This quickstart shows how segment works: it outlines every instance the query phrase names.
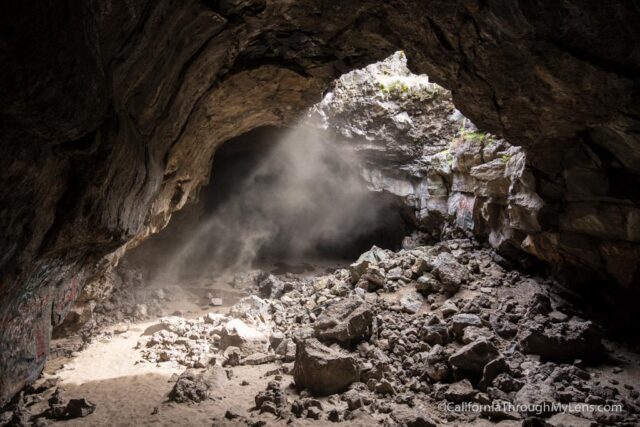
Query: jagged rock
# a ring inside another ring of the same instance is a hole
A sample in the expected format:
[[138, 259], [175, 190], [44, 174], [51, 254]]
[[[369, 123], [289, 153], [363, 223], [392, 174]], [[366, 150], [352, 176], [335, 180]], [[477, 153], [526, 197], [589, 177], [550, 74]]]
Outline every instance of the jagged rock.
[[365, 405], [362, 397], [362, 393], [358, 390], [352, 389], [342, 394], [341, 399], [347, 403], [347, 406], [350, 411], [353, 411], [363, 407]]
[[237, 319], [233, 319], [225, 324], [221, 332], [220, 349], [223, 350], [231, 346], [239, 348], [241, 352], [247, 356], [255, 352], [267, 352], [269, 347], [269, 339], [265, 334], [255, 328], [251, 327], [241, 320]]
[[275, 353], [283, 357], [285, 362], [291, 362], [295, 360], [296, 350], [296, 345], [294, 341], [290, 339], [284, 339], [275, 350]]
[[269, 274], [268, 276], [261, 280], [258, 284], [259, 296], [263, 298], [267, 298], [276, 299], [280, 298], [284, 293], [284, 286], [283, 282], [273, 275]]
[[440, 344], [447, 344], [450, 340], [448, 329], [446, 325], [437, 317], [433, 316], [428, 320], [427, 324], [422, 327], [420, 331], [420, 335], [422, 339], [426, 342], [431, 345]]
[[246, 320], [250, 322], [256, 322], [256, 323], [269, 321], [271, 317], [270, 312], [270, 306], [267, 301], [254, 295], [251, 295], [242, 299], [231, 308], [229, 315], [238, 319]]
[[440, 345], [436, 344], [427, 354], [424, 374], [434, 381], [443, 381], [448, 376], [450, 371], [448, 366], [445, 362], [449, 356], [445, 349]]
[[478, 341], [465, 345], [454, 353], [448, 360], [450, 364], [461, 369], [482, 374], [485, 365], [498, 356], [499, 352], [495, 345], [486, 340], [478, 340]]
[[182, 403], [193, 402], [197, 403], [208, 399], [212, 391], [217, 390], [222, 390], [228, 383], [228, 378], [226, 373], [221, 367], [212, 367], [203, 372], [192, 369], [188, 369], [180, 375], [176, 383], [169, 394], [169, 399], [178, 403]]
[[481, 390], [486, 390], [486, 389], [498, 375], [508, 370], [508, 366], [503, 357], [499, 357], [492, 360], [484, 366], [481, 380], [480, 381], [479, 386]]
[[66, 407], [65, 419], [71, 419], [76, 418], [85, 417], [93, 413], [96, 408], [96, 404], [93, 403], [84, 398], [79, 399], [70, 399]]
[[423, 304], [423, 297], [416, 293], [405, 293], [400, 299], [400, 304], [403, 310], [404, 311], [410, 314], [414, 314], [419, 311]]
[[303, 418], [320, 419], [322, 413], [323, 407], [320, 401], [316, 399], [310, 398], [304, 398], [299, 400], [294, 401], [292, 405], [291, 410], [294, 415], [299, 418]]
[[271, 333], [269, 337], [270, 347], [272, 349], [277, 349], [281, 342], [285, 340], [286, 339], [285, 334], [280, 331], [275, 330]]
[[493, 330], [501, 337], [505, 339], [510, 339], [516, 336], [518, 329], [517, 325], [510, 321], [508, 317], [505, 313], [492, 313], [490, 316], [490, 323]]
[[[97, 405], [84, 398], [66, 400], [62, 397], [60, 388], [57, 388], [54, 393], [48, 401], [50, 407], [41, 415], [47, 418], [57, 420], [67, 420], [77, 418], [85, 417], [93, 413]], [[14, 413], [14, 418], [13, 422], [19, 421], [20, 416], [23, 415], [20, 410], [20, 405]], [[31, 424], [23, 424], [27, 426]]]
[[493, 340], [495, 336], [489, 329], [484, 327], [480, 328], [471, 326], [465, 328], [463, 334], [462, 339], [462, 343], [467, 344], [471, 343], [480, 339]]
[[368, 266], [365, 271], [360, 277], [356, 285], [356, 287], [363, 289], [369, 292], [373, 292], [384, 287], [386, 278], [384, 270], [374, 266]]
[[514, 392], [520, 390], [524, 384], [523, 382], [519, 380], [514, 378], [506, 373], [501, 373], [494, 378], [492, 382], [494, 387], [506, 393]]
[[426, 414], [416, 409], [410, 408], [405, 408], [399, 407], [392, 412], [391, 416], [400, 426], [405, 427], [437, 427], [437, 424]]
[[426, 274], [419, 277], [416, 282], [416, 290], [426, 295], [430, 293], [437, 292], [441, 289], [441, 284], [434, 278], [432, 274]]
[[324, 346], [317, 339], [309, 339], [297, 344], [297, 352], [293, 372], [295, 384], [299, 388], [307, 389], [315, 395], [327, 395], [343, 391], [352, 383], [358, 381], [359, 371], [354, 357], [341, 351]]
[[275, 354], [254, 353], [240, 360], [240, 365], [258, 365], [270, 363], [276, 361], [277, 357]]
[[384, 250], [374, 245], [370, 250], [360, 255], [357, 261], [351, 264], [349, 269], [352, 285], [358, 282], [369, 266], [377, 264], [380, 261], [387, 260], [387, 255]]
[[454, 302], [450, 300], [446, 300], [442, 305], [441, 309], [442, 315], [446, 318], [447, 318], [459, 312], [458, 308]]
[[598, 328], [592, 322], [573, 319], [565, 323], [550, 323], [543, 325], [529, 321], [521, 329], [519, 335], [519, 344], [525, 353], [537, 354], [545, 359], [554, 360], [571, 360], [594, 356], [602, 351], [601, 334]]
[[471, 326], [480, 327], [482, 326], [482, 321], [477, 315], [466, 313], [457, 314], [452, 317], [450, 322], [452, 331], [456, 336], [461, 336], [467, 327]]
[[447, 252], [443, 252], [437, 256], [434, 262], [433, 275], [441, 282], [443, 290], [449, 293], [454, 293], [458, 291], [462, 283], [468, 280], [468, 270], [456, 260], [454, 256]]
[[423, 275], [423, 273], [431, 271], [433, 268], [433, 264], [427, 259], [422, 257], [418, 257], [411, 268], [411, 270], [413, 277], [419, 277]]
[[323, 341], [335, 341], [345, 343], [370, 337], [373, 317], [371, 310], [367, 304], [358, 298], [352, 297], [330, 305], [316, 321], [314, 324], [314, 336]]
[[233, 346], [228, 346], [224, 351], [223, 356], [224, 354], [224, 359], [223, 366], [231, 366], [231, 367], [240, 365], [243, 354], [241, 350], [237, 347]]
[[[541, 381], [537, 382], [531, 382], [524, 385], [515, 395], [515, 403], [519, 405], [523, 408], [531, 408], [531, 415], [541, 415], [539, 414], [535, 414], [536, 408], [546, 409], [546, 411], [550, 411], [555, 401], [556, 403], [553, 387], [545, 382]], [[522, 414], [527, 416], [527, 413]]]
[[472, 385], [469, 380], [463, 378], [463, 380], [453, 383], [448, 386], [444, 392], [444, 397], [448, 400], [455, 402], [461, 402], [468, 401], [472, 400], [476, 393]]
[[395, 395], [396, 391], [394, 385], [389, 381], [385, 379], [383, 379], [375, 385], [375, 392], [382, 395]]

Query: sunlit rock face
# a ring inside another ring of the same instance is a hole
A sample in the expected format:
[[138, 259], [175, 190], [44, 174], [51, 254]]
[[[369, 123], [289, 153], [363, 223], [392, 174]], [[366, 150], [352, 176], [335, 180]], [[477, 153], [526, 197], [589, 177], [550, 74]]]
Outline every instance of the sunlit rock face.
[[[456, 107], [481, 128], [524, 148], [532, 170], [522, 185], [539, 194], [545, 204], [535, 222], [516, 209], [512, 216], [528, 226], [518, 237], [524, 250], [556, 264], [562, 262], [607, 273], [628, 289], [639, 284], [640, 247], [637, 185], [640, 172], [638, 82], [640, 65], [638, 12], [631, 2], [591, 3], [569, 1], [537, 3], [405, 0], [391, 3], [368, 0], [323, 3], [306, 1], [131, 1], [126, 2], [38, 3], [5, 2], [0, 8], [0, 24], [3, 29], [0, 121], [2, 152], [0, 159], [0, 326], [0, 403], [37, 375], [45, 360], [51, 326], [64, 318], [83, 286], [116, 260], [127, 246], [164, 227], [172, 212], [184, 205], [208, 176], [211, 157], [219, 143], [256, 127], [289, 123], [305, 108], [318, 101], [328, 82], [345, 72], [385, 58], [398, 49], [405, 49], [410, 68], [451, 90]], [[493, 176], [495, 171], [477, 170], [478, 179]]]
[[537, 215], [544, 203], [535, 191], [535, 181], [522, 148], [512, 146], [505, 141], [480, 130], [455, 108], [449, 91], [430, 81], [427, 75], [415, 75], [407, 67], [404, 52], [398, 52], [385, 60], [351, 72], [339, 78], [320, 103], [312, 108], [312, 116], [318, 117], [320, 126], [335, 140], [343, 142], [358, 153], [363, 175], [373, 191], [385, 191], [400, 197], [413, 209], [422, 229], [430, 233], [434, 239], [440, 238], [448, 224], [487, 239], [493, 247], [515, 257], [524, 253], [520, 247], [524, 232], [539, 232]]

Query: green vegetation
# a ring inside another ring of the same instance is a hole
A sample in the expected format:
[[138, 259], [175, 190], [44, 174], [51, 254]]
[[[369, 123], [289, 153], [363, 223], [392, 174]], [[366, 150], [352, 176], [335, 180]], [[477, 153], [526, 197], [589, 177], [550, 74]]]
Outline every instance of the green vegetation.
[[400, 93], [407, 93], [409, 92], [409, 88], [406, 84], [399, 81], [394, 81], [388, 85], [386, 85], [383, 83], [380, 84], [380, 88], [382, 92], [387, 94]]
[[453, 154], [451, 153], [449, 149], [446, 149], [438, 153], [445, 156], [449, 167], [452, 167], [453, 162], [454, 158]]
[[466, 130], [466, 119], [464, 119], [462, 124], [458, 132], [458, 137], [465, 141], [489, 147], [496, 143], [495, 138], [490, 134], [486, 132], [475, 130], [477, 131]]
[[463, 130], [461, 133], [462, 138], [467, 141], [469, 141], [473, 143], [481, 144], [486, 140], [490, 138], [488, 134], [484, 132], [480, 131], [475, 131]]
[[504, 154], [500, 156], [501, 161], [506, 164], [511, 158], [511, 155], [505, 154]]
[[389, 95], [406, 95], [421, 100], [434, 99], [446, 93], [446, 90], [434, 84], [422, 84], [415, 86], [410, 86], [400, 80], [396, 80], [387, 84], [383, 83], [379, 83], [379, 88], [382, 93]]

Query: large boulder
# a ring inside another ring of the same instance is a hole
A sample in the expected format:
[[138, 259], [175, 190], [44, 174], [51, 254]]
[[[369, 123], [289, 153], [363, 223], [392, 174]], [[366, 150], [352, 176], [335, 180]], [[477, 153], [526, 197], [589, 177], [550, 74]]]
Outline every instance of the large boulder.
[[596, 355], [602, 350], [601, 333], [598, 327], [591, 322], [574, 318], [567, 322], [561, 323], [548, 322], [543, 325], [529, 320], [520, 331], [518, 336], [520, 346], [525, 353], [536, 354], [547, 360], [571, 361], [578, 358], [584, 358]]
[[169, 399], [178, 403], [194, 402], [197, 403], [208, 399], [212, 391], [217, 390], [222, 390], [229, 382], [225, 371], [219, 367], [213, 367], [203, 372], [193, 369], [188, 369], [180, 375], [169, 395]]
[[354, 285], [366, 271], [369, 266], [375, 265], [379, 262], [387, 259], [388, 257], [384, 250], [374, 245], [370, 250], [361, 254], [359, 258], [355, 262], [351, 264], [349, 269], [351, 277], [351, 281]]
[[371, 333], [373, 314], [369, 306], [362, 300], [356, 297], [352, 297], [330, 305], [314, 324], [314, 333], [315, 337], [322, 341], [334, 341], [345, 343], [368, 338]]
[[444, 291], [451, 293], [454, 293], [458, 291], [462, 283], [466, 282], [469, 276], [466, 267], [459, 263], [452, 254], [445, 252], [438, 254], [435, 260], [433, 274], [440, 282]]
[[480, 340], [464, 346], [456, 351], [449, 359], [450, 364], [460, 369], [480, 374], [482, 373], [485, 366], [489, 362], [499, 356], [499, 352], [495, 345], [489, 341], [481, 338]]
[[233, 319], [225, 324], [221, 332], [220, 349], [223, 350], [231, 346], [239, 348], [242, 354], [246, 356], [258, 352], [267, 353], [270, 344], [268, 337], [264, 333], [257, 329], [248, 325], [240, 319]]
[[317, 339], [312, 338], [297, 344], [297, 349], [293, 372], [294, 380], [297, 387], [301, 389], [307, 389], [315, 395], [328, 395], [344, 391], [350, 384], [359, 380], [359, 370], [354, 357], [346, 352], [328, 347], [320, 343]]

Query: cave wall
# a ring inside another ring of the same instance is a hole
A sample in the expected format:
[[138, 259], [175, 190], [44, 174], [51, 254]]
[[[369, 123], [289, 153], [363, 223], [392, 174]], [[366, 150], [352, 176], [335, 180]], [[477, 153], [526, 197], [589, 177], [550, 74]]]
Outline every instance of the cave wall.
[[295, 120], [301, 109], [316, 102], [329, 81], [348, 70], [384, 58], [397, 49], [404, 49], [414, 72], [426, 73], [452, 92], [456, 106], [478, 125], [525, 148], [546, 210], [540, 214], [540, 229], [524, 231], [524, 249], [545, 259], [606, 270], [629, 289], [639, 283], [640, 244], [638, 198], [633, 186], [640, 175], [638, 80], [640, 64], [640, 13], [634, 2], [564, 1], [420, 1], [416, 0], [331, 2], [242, 0], [129, 0], [111, 3], [97, 0], [24, 1], [10, 0], [0, 6], [1, 43], [0, 186], [0, 404], [38, 374], [46, 358], [51, 325], [60, 322], [84, 285], [116, 260], [126, 248], [166, 225], [171, 213], [184, 205], [207, 178], [211, 157], [219, 143], [259, 126], [278, 125]]

